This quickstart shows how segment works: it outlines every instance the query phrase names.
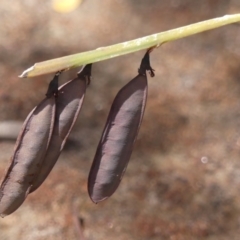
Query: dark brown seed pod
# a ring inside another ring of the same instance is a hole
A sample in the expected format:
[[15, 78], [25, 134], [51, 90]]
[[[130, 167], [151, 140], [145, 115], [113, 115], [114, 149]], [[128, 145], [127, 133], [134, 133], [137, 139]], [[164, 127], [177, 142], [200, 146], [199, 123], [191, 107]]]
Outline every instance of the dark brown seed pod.
[[111, 196], [118, 187], [123, 176], [130, 158], [143, 116], [147, 97], [147, 79], [146, 72], [148, 69], [153, 77], [154, 75], [153, 71], [150, 66], [149, 57], [149, 52], [147, 52], [144, 57], [141, 64], [138, 75], [120, 90], [114, 100], [100, 141], [97, 150], [89, 175], [88, 182], [88, 189], [89, 195], [93, 202], [97, 203]]
[[89, 64], [79, 73], [77, 78], [68, 82], [59, 88], [58, 93], [57, 102], [55, 123], [53, 132], [51, 140], [45, 157], [40, 171], [31, 188], [30, 191], [31, 192], [35, 191], [43, 182], [47, 177], [51, 171], [55, 164], [62, 150], [76, 120], [80, 112], [83, 102], [87, 85], [90, 81], [91, 71], [91, 64]]
[[0, 215], [3, 217], [12, 213], [23, 203], [28, 194], [34, 179], [39, 170], [49, 144], [53, 128], [55, 115], [55, 96], [57, 92], [57, 88], [52, 87], [57, 84], [59, 74], [58, 72], [50, 83], [46, 98], [38, 105], [33, 109], [26, 119], [17, 140], [15, 147], [13, 156], [12, 156], [10, 165], [2, 182], [0, 189]]

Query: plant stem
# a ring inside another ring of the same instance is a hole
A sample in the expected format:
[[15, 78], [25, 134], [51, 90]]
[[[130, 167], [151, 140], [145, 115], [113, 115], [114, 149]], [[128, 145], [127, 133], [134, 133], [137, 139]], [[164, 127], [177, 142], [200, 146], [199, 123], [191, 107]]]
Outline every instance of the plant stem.
[[240, 14], [234, 14], [232, 15], [228, 15], [221, 17], [204, 21], [186, 26], [163, 32], [143, 37], [133, 40], [109, 46], [99, 48], [95, 50], [80, 53], [54, 59], [38, 63], [24, 71], [19, 77], [23, 78], [26, 77], [32, 77], [54, 72], [60, 71], [60, 70], [73, 68], [92, 63], [108, 59], [130, 53], [156, 46], [159, 46], [164, 43], [185, 37], [198, 33], [240, 21]]

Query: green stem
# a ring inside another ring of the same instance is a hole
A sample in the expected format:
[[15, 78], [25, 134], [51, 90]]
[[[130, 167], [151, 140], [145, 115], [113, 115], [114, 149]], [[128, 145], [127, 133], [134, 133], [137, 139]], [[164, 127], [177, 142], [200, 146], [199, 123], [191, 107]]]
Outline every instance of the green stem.
[[148, 48], [161, 45], [161, 44], [188, 36], [208, 30], [212, 29], [240, 21], [240, 14], [235, 14], [233, 15], [228, 15], [221, 17], [204, 21], [186, 26], [171, 30], [147, 36], [133, 40], [109, 46], [99, 48], [95, 50], [85, 52], [71, 55], [46, 61], [38, 63], [28, 69], [24, 71], [20, 77], [32, 77], [45, 74], [60, 71], [58, 70], [73, 68], [92, 63], [108, 59]]

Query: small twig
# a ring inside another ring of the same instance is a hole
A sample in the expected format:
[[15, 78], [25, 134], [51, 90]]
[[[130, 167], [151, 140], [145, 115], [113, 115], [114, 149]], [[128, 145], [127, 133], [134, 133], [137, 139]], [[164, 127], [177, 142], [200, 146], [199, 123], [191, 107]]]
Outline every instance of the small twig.
[[240, 21], [240, 14], [233, 14], [200, 22], [186, 26], [163, 32], [143, 37], [133, 40], [109, 46], [100, 48], [94, 50], [76, 54], [54, 59], [38, 63], [24, 71], [19, 77], [23, 78], [28, 77], [32, 77], [45, 74], [50, 73], [56, 72], [63, 69], [68, 69], [77, 67], [88, 64], [112, 58], [126, 54], [149, 48], [156, 46], [159, 46], [164, 43], [175, 40], [195, 34], [205, 31], [209, 30]]
[[22, 127], [23, 123], [24, 122], [18, 121], [13, 121], [7, 120], [9, 121], [0, 121], [0, 139], [3, 140], [16, 140], [19, 133]]

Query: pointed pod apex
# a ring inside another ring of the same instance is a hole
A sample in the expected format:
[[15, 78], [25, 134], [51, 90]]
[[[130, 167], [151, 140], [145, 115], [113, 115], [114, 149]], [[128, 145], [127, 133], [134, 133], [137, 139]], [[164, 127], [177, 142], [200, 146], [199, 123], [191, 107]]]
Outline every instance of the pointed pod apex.
[[139, 70], [138, 69], [139, 74], [144, 75], [146, 75], [146, 71], [149, 71], [151, 77], [154, 77], [155, 76], [154, 72], [154, 68], [153, 70], [150, 64], [150, 51], [148, 50], [144, 56], [141, 62], [141, 64]]
[[97, 201], [93, 201], [95, 200], [91, 199], [93, 203], [97, 205], [99, 202]]
[[102, 201], [92, 200], [94, 199], [90, 197], [91, 201], [95, 204], [96, 204], [96, 205], [100, 202]]

